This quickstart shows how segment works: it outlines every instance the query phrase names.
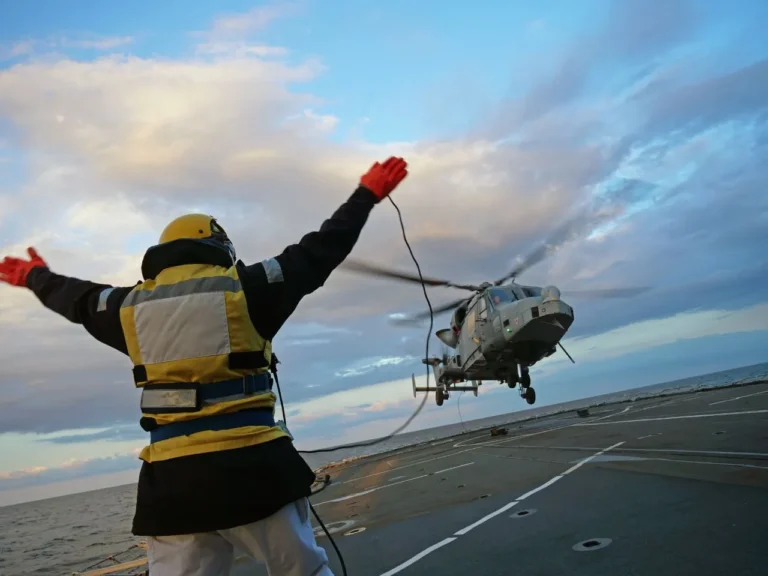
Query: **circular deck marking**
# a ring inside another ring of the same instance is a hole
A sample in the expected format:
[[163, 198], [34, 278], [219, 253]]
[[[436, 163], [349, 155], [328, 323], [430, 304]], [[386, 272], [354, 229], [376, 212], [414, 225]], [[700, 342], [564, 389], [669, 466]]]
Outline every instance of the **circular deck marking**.
[[529, 509], [525, 510], [522, 510], [510, 515], [510, 518], [523, 518], [534, 514], [538, 511], [535, 509]]
[[364, 527], [359, 527], [348, 531], [344, 533], [344, 536], [349, 536], [357, 534], [362, 532], [366, 530], [366, 528]]
[[[334, 534], [341, 531], [346, 530], [355, 524], [357, 522], [354, 520], [343, 520], [341, 521], [337, 521], [326, 524], [326, 528], [330, 534]], [[326, 535], [321, 526], [317, 526], [312, 529], [316, 537], [326, 536]]]
[[611, 544], [612, 540], [608, 538], [592, 538], [576, 544], [572, 547], [573, 550], [581, 552], [582, 551], [593, 551], [601, 549], [606, 547]]

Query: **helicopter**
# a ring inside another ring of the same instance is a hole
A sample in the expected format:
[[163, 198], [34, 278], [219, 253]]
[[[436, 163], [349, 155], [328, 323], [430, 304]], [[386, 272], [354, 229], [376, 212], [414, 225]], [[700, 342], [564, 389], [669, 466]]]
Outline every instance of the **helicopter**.
[[[553, 285], [537, 286], [520, 284], [515, 280], [522, 272], [539, 262], [552, 252], [552, 246], [545, 243], [531, 252], [507, 274], [498, 280], [477, 285], [457, 283], [405, 273], [354, 260], [346, 260], [341, 266], [345, 270], [433, 286], [449, 287], [472, 292], [471, 296], [453, 301], [432, 310], [403, 319], [399, 323], [410, 324], [453, 309], [449, 327], [437, 330], [435, 334], [442, 343], [456, 352], [450, 354], [445, 350], [442, 357], [422, 358], [422, 363], [432, 367], [436, 384], [434, 388], [418, 387], [412, 374], [413, 393], [434, 391], [437, 405], [441, 407], [452, 391], [472, 391], [476, 397], [482, 381], [497, 381], [513, 389], [519, 385], [520, 396], [531, 406], [536, 400], [536, 391], [531, 385], [530, 368], [540, 361], [554, 354], [559, 346], [571, 362], [576, 363], [560, 342], [575, 320], [574, 308], [562, 299], [560, 289]], [[651, 288], [639, 287], [566, 291], [576, 297], [601, 298], [622, 298], [634, 296]]]

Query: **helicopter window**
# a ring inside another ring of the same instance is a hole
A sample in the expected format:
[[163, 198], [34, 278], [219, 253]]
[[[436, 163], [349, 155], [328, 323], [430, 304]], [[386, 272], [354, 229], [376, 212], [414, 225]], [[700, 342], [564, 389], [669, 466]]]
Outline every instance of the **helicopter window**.
[[516, 298], [514, 294], [511, 294], [505, 290], [496, 288], [489, 290], [489, 294], [492, 305], [497, 305], [514, 301]]
[[456, 310], [456, 314], [455, 318], [458, 325], [462, 325], [466, 316], [466, 312], [467, 312], [465, 307], [461, 307]]
[[528, 297], [537, 297], [541, 296], [541, 288], [531, 287], [522, 287], [523, 291], [527, 298]]

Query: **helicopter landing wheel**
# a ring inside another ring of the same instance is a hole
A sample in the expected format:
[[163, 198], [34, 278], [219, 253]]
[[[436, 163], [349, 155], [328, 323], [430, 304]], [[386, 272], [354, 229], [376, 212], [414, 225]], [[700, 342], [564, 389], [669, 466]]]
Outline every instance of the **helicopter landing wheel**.
[[438, 387], [436, 390], [436, 403], [438, 406], [442, 406], [445, 398], [446, 396], [442, 387]]
[[528, 387], [525, 389], [525, 393], [524, 397], [526, 401], [529, 405], [531, 405], [535, 403], [536, 397], [535, 391], [532, 387]]
[[507, 383], [509, 388], [514, 389], [517, 385], [518, 380], [519, 380], [518, 376], [517, 369], [513, 369], [509, 374], [507, 378]]
[[531, 384], [531, 378], [529, 372], [527, 368], [522, 368], [522, 374], [520, 380], [521, 386], [524, 388], [529, 388]]

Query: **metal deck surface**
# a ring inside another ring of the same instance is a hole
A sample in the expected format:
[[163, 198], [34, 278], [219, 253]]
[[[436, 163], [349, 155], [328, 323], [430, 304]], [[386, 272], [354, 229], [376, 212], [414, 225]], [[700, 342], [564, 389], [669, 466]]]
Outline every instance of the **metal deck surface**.
[[[768, 385], [762, 384], [607, 406], [591, 410], [591, 416], [562, 415], [510, 426], [507, 436], [493, 437], [486, 430], [366, 459], [331, 471], [333, 483], [311, 499], [342, 550], [350, 576], [438, 574], [607, 575], [766, 575], [765, 536], [768, 532]], [[250, 562], [238, 565], [232, 574], [267, 574], [263, 567]], [[325, 535], [318, 539], [328, 551], [334, 573], [341, 574], [339, 562]]]

